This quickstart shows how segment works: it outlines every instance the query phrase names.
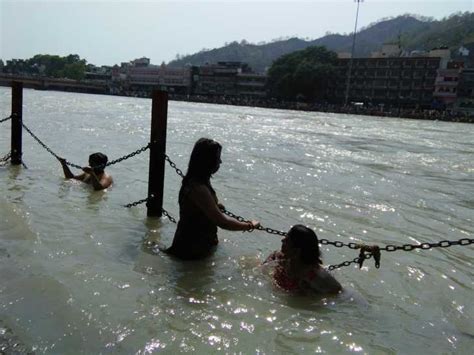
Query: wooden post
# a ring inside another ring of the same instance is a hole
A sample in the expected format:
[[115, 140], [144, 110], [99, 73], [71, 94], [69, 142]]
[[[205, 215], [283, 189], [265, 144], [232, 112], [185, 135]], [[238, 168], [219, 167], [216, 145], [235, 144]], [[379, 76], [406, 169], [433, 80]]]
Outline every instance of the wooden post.
[[11, 163], [14, 165], [18, 165], [22, 163], [22, 113], [23, 91], [23, 82], [12, 81], [12, 100], [11, 123]]
[[168, 94], [164, 91], [154, 90], [152, 94], [152, 106], [151, 129], [150, 140], [151, 144], [150, 149], [148, 195], [147, 216], [152, 217], [162, 217], [163, 198], [165, 165], [166, 141], [167, 121]]

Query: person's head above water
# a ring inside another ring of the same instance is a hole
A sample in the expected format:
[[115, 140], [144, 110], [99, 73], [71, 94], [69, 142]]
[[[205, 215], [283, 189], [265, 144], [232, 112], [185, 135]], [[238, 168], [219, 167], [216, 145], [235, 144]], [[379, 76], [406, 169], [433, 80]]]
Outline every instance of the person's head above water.
[[221, 154], [222, 146], [217, 142], [211, 139], [205, 138], [200, 138], [195, 144], [190, 157], [187, 174], [186, 173], [185, 181], [191, 178], [193, 178], [203, 182], [207, 182], [211, 176], [213, 174], [217, 172], [221, 163]]
[[96, 173], [100, 173], [104, 171], [105, 165], [106, 165], [108, 161], [108, 157], [104, 154], [99, 152], [98, 152], [91, 154], [89, 157], [89, 166], [93, 168]]
[[286, 237], [282, 241], [282, 252], [287, 258], [297, 257], [305, 264], [322, 264], [318, 238], [313, 230], [302, 225], [294, 225], [289, 231]]

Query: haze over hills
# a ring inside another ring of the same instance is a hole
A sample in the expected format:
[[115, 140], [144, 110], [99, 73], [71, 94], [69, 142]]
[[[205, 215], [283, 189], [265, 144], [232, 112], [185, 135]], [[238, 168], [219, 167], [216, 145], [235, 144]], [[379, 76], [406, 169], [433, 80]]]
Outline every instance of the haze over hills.
[[[447, 46], [453, 49], [465, 44], [474, 43], [474, 13], [467, 12], [452, 15], [439, 21], [415, 15], [405, 15], [388, 19], [383, 19], [358, 31], [355, 53], [355, 57], [367, 57], [373, 52], [379, 50], [384, 42], [396, 41], [400, 38], [403, 49], [408, 51], [415, 50], [427, 50], [441, 46]], [[305, 40], [297, 38], [286, 39], [258, 45], [249, 43], [243, 40], [239, 43], [235, 41], [222, 47], [180, 57], [168, 63], [170, 66], [177, 67], [189, 64], [200, 65], [222, 61], [240, 61], [248, 63], [256, 72], [264, 72], [272, 63], [276, 59], [282, 55], [305, 48], [309, 46], [320, 45], [325, 46], [329, 49], [338, 52], [350, 52], [352, 44], [352, 34], [328, 34], [323, 37], [313, 40]]]

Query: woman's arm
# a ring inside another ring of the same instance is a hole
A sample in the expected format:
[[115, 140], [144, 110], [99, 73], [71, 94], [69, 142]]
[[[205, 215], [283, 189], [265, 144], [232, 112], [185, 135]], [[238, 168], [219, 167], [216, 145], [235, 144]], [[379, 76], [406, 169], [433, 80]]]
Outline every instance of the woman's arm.
[[212, 221], [218, 226], [224, 229], [235, 231], [242, 231], [251, 230], [256, 228], [261, 224], [257, 221], [241, 222], [224, 214], [219, 208], [212, 195], [208, 187], [201, 185], [197, 185], [192, 188], [189, 196], [194, 204]]

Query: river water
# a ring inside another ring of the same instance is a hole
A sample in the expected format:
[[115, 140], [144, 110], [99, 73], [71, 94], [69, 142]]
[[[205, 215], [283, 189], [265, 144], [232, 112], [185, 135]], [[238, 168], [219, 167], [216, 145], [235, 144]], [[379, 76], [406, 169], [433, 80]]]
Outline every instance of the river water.
[[[333, 273], [346, 289], [342, 295], [330, 298], [288, 294], [275, 288], [261, 262], [272, 251], [280, 248], [280, 238], [260, 231], [249, 233], [219, 231], [220, 245], [215, 255], [202, 262], [178, 262], [148, 247], [150, 241], [170, 245], [176, 225], [165, 219], [147, 218], [144, 204], [127, 210], [121, 206], [147, 196], [148, 151], [108, 168], [116, 182], [108, 192], [95, 192], [77, 182], [64, 181], [59, 163], [24, 131], [23, 158], [27, 168], [0, 165], [0, 344], [17, 339], [25, 350], [58, 354], [182, 352], [302, 353], [471, 353], [474, 342], [474, 245], [382, 254], [381, 268], [377, 270], [369, 259], [361, 270], [354, 266], [344, 267]], [[474, 125], [190, 103], [169, 102], [167, 154], [184, 171], [193, 143], [202, 136], [214, 138], [223, 144], [222, 165], [212, 182], [220, 199], [231, 212], [261, 221], [262, 225], [284, 231], [297, 222], [313, 227], [320, 238], [381, 245], [430, 242], [474, 237]], [[151, 100], [145, 99], [24, 90], [24, 122], [51, 150], [77, 164], [85, 165], [90, 152], [103, 151], [113, 160], [146, 145], [149, 139]], [[178, 216], [177, 195], [181, 178], [167, 165], [164, 207], [174, 216]], [[352, 249], [322, 246], [325, 264], [337, 264], [358, 256]], [[10, 151], [10, 122], [0, 124], [0, 156]], [[10, 114], [11, 89], [0, 87], [0, 119]]]

